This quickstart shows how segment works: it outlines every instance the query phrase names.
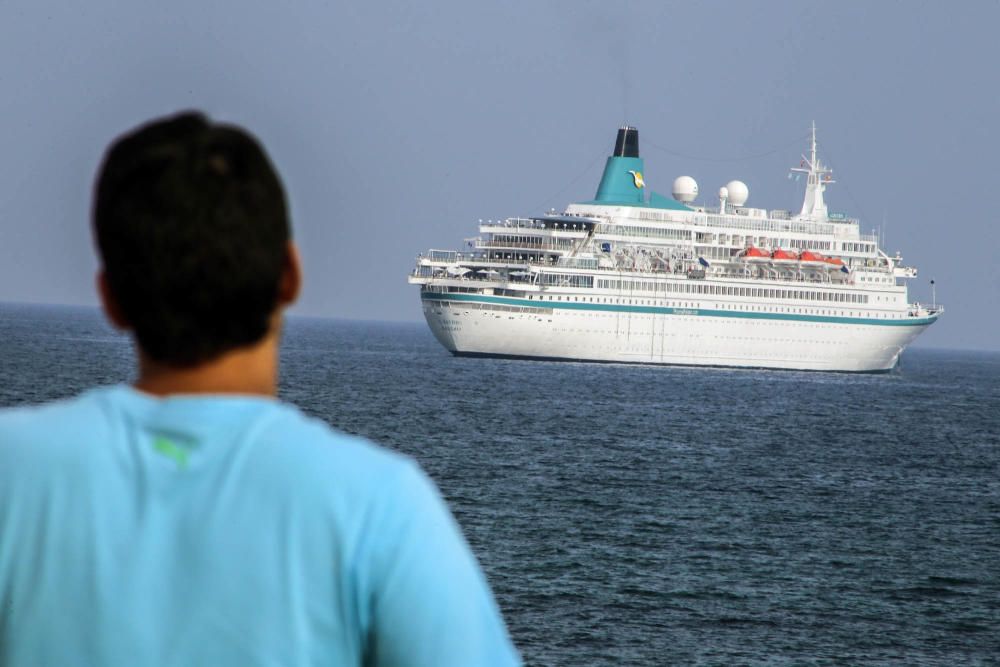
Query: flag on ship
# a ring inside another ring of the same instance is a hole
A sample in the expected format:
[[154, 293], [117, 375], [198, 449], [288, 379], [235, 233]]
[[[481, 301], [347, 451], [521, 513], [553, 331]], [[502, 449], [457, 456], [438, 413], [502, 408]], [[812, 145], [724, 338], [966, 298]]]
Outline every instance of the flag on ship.
[[700, 265], [706, 268], [710, 266], [710, 263], [703, 257], [699, 257], [698, 260]]
[[849, 268], [845, 265], [840, 267], [841, 272], [846, 273], [844, 274], [849, 274], [850, 272]]
[[605, 242], [601, 244], [601, 251], [606, 253], [610, 253], [611, 251], [611, 243], [607, 242]]

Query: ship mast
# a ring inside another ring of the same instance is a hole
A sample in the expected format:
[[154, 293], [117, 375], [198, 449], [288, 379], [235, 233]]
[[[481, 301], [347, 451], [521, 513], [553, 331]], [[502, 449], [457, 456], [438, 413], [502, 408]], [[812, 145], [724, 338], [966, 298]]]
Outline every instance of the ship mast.
[[798, 217], [818, 221], [826, 222], [828, 218], [828, 210], [823, 197], [826, 185], [836, 182], [831, 178], [832, 170], [821, 163], [817, 155], [816, 126], [813, 120], [811, 132], [811, 145], [809, 157], [803, 156], [799, 166], [791, 169], [791, 171], [807, 174], [807, 184], [802, 209]]

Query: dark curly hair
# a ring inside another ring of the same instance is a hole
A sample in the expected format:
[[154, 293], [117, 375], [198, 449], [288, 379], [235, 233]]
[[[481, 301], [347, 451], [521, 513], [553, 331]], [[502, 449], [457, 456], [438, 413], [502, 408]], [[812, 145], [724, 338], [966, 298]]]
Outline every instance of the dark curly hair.
[[276, 307], [290, 229], [285, 194], [278, 175], [257, 140], [239, 127], [213, 123], [198, 112], [186, 112], [145, 124], [115, 141], [107, 152], [97, 178], [92, 216], [94, 231], [108, 287], [143, 350], [152, 360], [180, 367], [194, 366], [230, 350], [260, 341], [269, 329], [270, 319]]

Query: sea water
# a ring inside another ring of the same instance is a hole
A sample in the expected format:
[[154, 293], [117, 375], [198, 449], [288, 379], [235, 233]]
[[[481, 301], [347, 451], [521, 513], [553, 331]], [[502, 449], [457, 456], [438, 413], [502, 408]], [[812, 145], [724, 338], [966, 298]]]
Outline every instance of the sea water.
[[[282, 346], [281, 396], [338, 428], [370, 438], [418, 459], [441, 488], [489, 578], [517, 646], [530, 665], [794, 664], [996, 665], [1000, 660], [1000, 354], [909, 349], [896, 372], [874, 375], [681, 368], [454, 358], [438, 346], [423, 323], [387, 324], [292, 318]], [[133, 379], [131, 346], [91, 309], [0, 305], [0, 406], [69, 396], [93, 385]]]

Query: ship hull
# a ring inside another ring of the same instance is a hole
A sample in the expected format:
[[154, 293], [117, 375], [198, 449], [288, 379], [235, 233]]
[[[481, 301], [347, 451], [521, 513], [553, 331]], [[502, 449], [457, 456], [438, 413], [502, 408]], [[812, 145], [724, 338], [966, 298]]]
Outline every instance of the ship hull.
[[798, 315], [776, 313], [722, 310], [717, 308], [625, 307], [595, 307], [574, 302], [542, 305], [522, 299], [501, 299], [478, 295], [439, 295], [423, 294], [423, 312], [433, 334], [444, 347], [456, 355], [670, 365], [758, 368], [852, 372], [876, 372], [892, 370], [902, 351], [937, 317], [885, 319]]

